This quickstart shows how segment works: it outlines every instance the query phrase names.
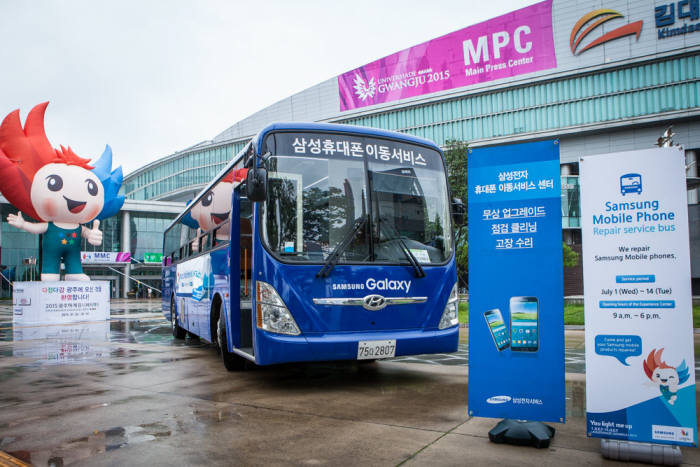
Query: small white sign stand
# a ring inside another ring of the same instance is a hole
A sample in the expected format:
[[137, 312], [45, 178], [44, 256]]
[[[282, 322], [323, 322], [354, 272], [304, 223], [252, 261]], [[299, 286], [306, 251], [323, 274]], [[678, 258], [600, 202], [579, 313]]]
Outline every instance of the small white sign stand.
[[14, 282], [13, 293], [13, 323], [17, 325], [38, 324], [54, 324], [87, 321], [99, 321], [109, 319], [110, 307], [109, 281], [35, 281], [33, 282]]

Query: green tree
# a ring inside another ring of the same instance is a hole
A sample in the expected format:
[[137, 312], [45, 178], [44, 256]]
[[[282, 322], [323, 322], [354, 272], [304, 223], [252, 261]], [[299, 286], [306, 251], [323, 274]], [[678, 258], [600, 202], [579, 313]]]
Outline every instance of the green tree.
[[[456, 140], [446, 140], [444, 153], [448, 174], [448, 178], [452, 197], [461, 199], [466, 205], [468, 196], [467, 173], [468, 142]], [[455, 236], [457, 266], [460, 285], [466, 287], [468, 279], [468, 261], [467, 220], [463, 226], [455, 226], [454, 236]]]
[[578, 265], [580, 255], [574, 251], [565, 243], [563, 243], [563, 265], [566, 267], [573, 267]]

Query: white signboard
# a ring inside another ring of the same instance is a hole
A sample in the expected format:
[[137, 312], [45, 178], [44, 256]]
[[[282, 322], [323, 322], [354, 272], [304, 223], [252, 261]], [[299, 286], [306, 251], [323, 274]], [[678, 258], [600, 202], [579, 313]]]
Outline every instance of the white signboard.
[[13, 293], [13, 321], [15, 325], [19, 325], [43, 323], [63, 323], [83, 321], [96, 321], [109, 319], [110, 308], [109, 281], [35, 281], [33, 282], [14, 282]]
[[695, 381], [688, 218], [684, 152], [681, 147], [653, 149], [586, 157], [580, 161], [581, 207], [585, 301], [585, 320], [587, 427], [589, 436], [647, 442], [693, 446], [697, 444]]

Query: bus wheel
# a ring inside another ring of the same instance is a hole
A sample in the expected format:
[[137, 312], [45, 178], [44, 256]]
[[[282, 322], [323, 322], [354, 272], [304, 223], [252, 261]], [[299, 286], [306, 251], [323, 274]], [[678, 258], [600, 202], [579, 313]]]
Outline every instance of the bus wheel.
[[174, 300], [171, 299], [170, 310], [171, 318], [172, 336], [178, 339], [183, 339], [186, 335], [186, 330], [179, 326], [177, 322]]
[[247, 361], [242, 357], [228, 350], [226, 331], [224, 319], [221, 313], [218, 318], [217, 329], [217, 343], [225, 366], [228, 371], [240, 371], [245, 370]]

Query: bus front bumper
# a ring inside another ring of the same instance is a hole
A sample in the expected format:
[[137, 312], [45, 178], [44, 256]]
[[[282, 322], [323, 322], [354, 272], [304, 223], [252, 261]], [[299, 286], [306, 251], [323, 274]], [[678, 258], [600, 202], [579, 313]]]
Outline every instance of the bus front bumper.
[[459, 325], [443, 330], [411, 330], [384, 332], [310, 333], [297, 336], [285, 336], [266, 332], [258, 329], [256, 333], [256, 352], [255, 359], [257, 364], [266, 365], [290, 362], [344, 360], [356, 360], [358, 355], [358, 342], [363, 341], [369, 341], [396, 340], [396, 356], [442, 353], [448, 353], [457, 351], [459, 335]]

